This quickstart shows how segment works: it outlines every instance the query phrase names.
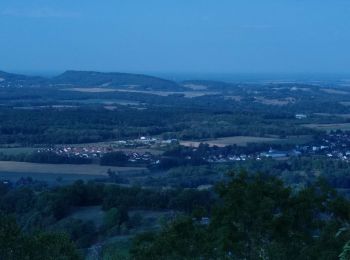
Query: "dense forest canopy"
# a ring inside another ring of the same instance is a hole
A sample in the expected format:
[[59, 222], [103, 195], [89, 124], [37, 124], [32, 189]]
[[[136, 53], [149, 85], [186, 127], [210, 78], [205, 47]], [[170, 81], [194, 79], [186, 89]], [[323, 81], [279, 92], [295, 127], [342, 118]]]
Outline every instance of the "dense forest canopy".
[[[216, 185], [215, 192], [203, 192], [192, 190], [179, 190], [157, 191], [138, 188], [127, 188], [111, 185], [77, 182], [73, 185], [55, 189], [42, 187], [9, 188], [1, 186], [0, 255], [2, 259], [16, 259], [16, 257], [29, 257], [29, 259], [43, 259], [47, 254], [51, 254], [50, 259], [55, 259], [55, 255], [64, 254], [67, 259], [76, 259], [82, 252], [76, 248], [85, 248], [97, 242], [98, 237], [110, 236], [131, 228], [139, 223], [138, 216], [129, 214], [134, 208], [151, 209], [171, 209], [178, 212], [174, 217], [165, 222], [159, 231], [141, 233], [135, 237], [130, 248], [131, 259], [261, 259], [335, 259], [342, 253], [346, 255], [346, 244], [350, 239], [350, 233], [348, 227], [350, 207], [349, 201], [340, 196], [324, 182], [320, 181], [296, 192], [287, 187], [277, 178], [266, 175], [242, 173], [229, 175], [229, 180]], [[101, 205], [105, 215], [103, 225], [97, 228], [94, 223], [75, 220], [69, 217], [74, 207]], [[36, 233], [37, 229], [50, 231], [48, 233]]]

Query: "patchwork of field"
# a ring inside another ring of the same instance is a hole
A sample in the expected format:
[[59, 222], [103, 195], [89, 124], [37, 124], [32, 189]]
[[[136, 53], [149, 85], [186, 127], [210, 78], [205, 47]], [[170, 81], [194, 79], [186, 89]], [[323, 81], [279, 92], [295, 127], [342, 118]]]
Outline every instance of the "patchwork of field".
[[199, 147], [200, 143], [204, 143], [209, 145], [212, 146], [224, 147], [228, 145], [232, 145], [245, 146], [249, 143], [269, 143], [278, 141], [281, 139], [275, 138], [260, 137], [244, 136], [233, 136], [235, 137], [231, 137], [219, 138], [210, 140], [202, 141], [181, 141], [180, 144], [186, 146], [195, 147]]
[[82, 207], [76, 208], [73, 212], [69, 217], [70, 218], [79, 219], [85, 221], [92, 221], [98, 227], [102, 226], [105, 212], [103, 211], [101, 206], [88, 206], [86, 207]]
[[183, 86], [193, 90], [204, 90], [208, 89], [208, 87], [204, 85], [196, 84], [186, 84]]
[[224, 99], [228, 100], [232, 100], [238, 102], [240, 102], [243, 98], [244, 97], [238, 96], [234, 96], [230, 95], [232, 96], [228, 95], [230, 96], [224, 96]]
[[66, 175], [64, 174], [87, 175], [102, 176], [107, 176], [108, 169], [111, 169], [113, 171], [126, 174], [129, 173], [139, 173], [143, 171], [147, 171], [147, 169], [143, 167], [117, 167], [94, 165], [95, 164], [83, 165], [61, 164], [42, 164], [34, 163], [18, 162], [0, 161], [0, 175], [1, 177], [1, 172], [5, 172], [10, 173], [10, 172], [17, 173], [32, 173], [57, 174]]
[[29, 154], [37, 150], [36, 148], [22, 147], [18, 147], [20, 148], [0, 148], [0, 154], [11, 155], [25, 154]]
[[39, 173], [17, 172], [6, 172], [0, 171], [0, 179], [4, 180], [8, 180], [14, 182], [16, 182], [22, 178], [27, 178], [29, 177], [36, 181], [41, 181], [46, 183], [49, 185], [68, 185], [73, 183], [78, 180], [88, 181], [92, 180], [91, 181], [104, 178], [104, 176], [97, 175], [77, 174], [55, 174]]
[[338, 114], [322, 113], [314, 113], [315, 115], [329, 117], [339, 117], [348, 119], [350, 118], [350, 114]]
[[207, 91], [191, 91], [177, 92], [159, 91], [147, 91], [129, 90], [119, 90], [117, 91], [124, 92], [129, 92], [138, 93], [151, 94], [160, 96], [179, 95], [185, 95], [183, 96], [187, 98], [198, 97], [208, 95], [214, 95], [219, 94], [219, 92]]
[[246, 146], [250, 143], [267, 143], [294, 144], [302, 144], [310, 141], [313, 137], [306, 135], [300, 136], [290, 136], [286, 138], [270, 137], [263, 137], [243, 136], [239, 136], [220, 138], [208, 140], [200, 141], [181, 141], [180, 144], [185, 146], [192, 147], [198, 147], [202, 143], [208, 144], [209, 146], [213, 146], [224, 147], [229, 145]]
[[312, 141], [313, 140], [313, 136], [311, 135], [301, 135], [297, 136], [288, 136], [287, 138], [281, 139], [278, 140], [277, 143], [282, 144], [289, 144], [300, 145], [305, 144]]
[[136, 93], [151, 94], [161, 96], [166, 96], [178, 94], [183, 95], [188, 98], [197, 97], [207, 95], [212, 95], [219, 94], [219, 92], [207, 91], [184, 91], [180, 92], [162, 91], [148, 91], [129, 89], [124, 89], [104, 88], [66, 88], [68, 89], [63, 89], [61, 90], [69, 91], [73, 91], [89, 93], [94, 93], [115, 92], [125, 92]]
[[269, 105], [284, 106], [295, 102], [295, 99], [291, 97], [289, 97], [281, 99], [269, 99], [262, 97], [255, 97], [255, 102], [261, 103], [262, 104]]
[[350, 101], [342, 101], [344, 102], [340, 102], [340, 104], [346, 106], [350, 106]]
[[308, 124], [302, 125], [309, 128], [311, 128], [319, 130], [329, 131], [336, 130], [343, 130], [345, 131], [350, 130], [350, 123], [339, 123], [335, 124]]
[[330, 94], [346, 95], [350, 94], [349, 92], [341, 90], [335, 89], [322, 88], [321, 91], [323, 91]]
[[80, 100], [76, 99], [78, 100], [61, 100], [61, 102], [66, 103], [77, 103], [82, 105], [97, 104], [102, 104], [107, 106], [116, 105], [122, 105], [129, 106], [127, 105], [134, 106], [138, 106], [142, 105], [140, 102], [136, 101], [121, 99], [90, 99]]
[[118, 91], [117, 89], [107, 88], [101, 88], [95, 87], [97, 88], [70, 88], [64, 89], [62, 90], [73, 91], [89, 93], [96, 93], [113, 92]]
[[[147, 229], [155, 229], [160, 227], [159, 219], [168, 219], [172, 217], [175, 213], [175, 212], [167, 210], [160, 210], [156, 211], [148, 210], [138, 210], [134, 209], [129, 211], [130, 218], [136, 214], [142, 216], [142, 222], [140, 226], [134, 232], [138, 233]], [[68, 218], [78, 219], [86, 221], [92, 221], [99, 227], [103, 224], [104, 216], [105, 212], [103, 211], [101, 206], [88, 206], [86, 207], [80, 207], [76, 208]]]
[[74, 105], [49, 105], [47, 106], [21, 106], [13, 107], [13, 109], [24, 110], [35, 110], [52, 109], [65, 109], [78, 108], [78, 106]]

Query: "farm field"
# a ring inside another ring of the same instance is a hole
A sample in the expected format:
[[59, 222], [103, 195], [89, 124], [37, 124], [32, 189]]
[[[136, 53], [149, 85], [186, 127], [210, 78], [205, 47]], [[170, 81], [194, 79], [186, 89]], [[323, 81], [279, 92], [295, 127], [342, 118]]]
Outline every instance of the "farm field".
[[57, 174], [51, 173], [53, 174], [30, 172], [32, 173], [24, 172], [6, 172], [0, 171], [0, 179], [4, 180], [8, 180], [12, 182], [16, 182], [22, 178], [31, 178], [36, 181], [41, 181], [53, 186], [60, 185], [58, 186], [65, 185], [69, 185], [79, 180], [88, 181], [92, 180], [91, 181], [102, 178], [101, 177], [101, 175], [97, 175], [77, 174]]
[[295, 99], [294, 99], [290, 97], [285, 98], [281, 99], [270, 99], [262, 97], [255, 97], [255, 102], [256, 102], [267, 105], [284, 106], [295, 102]]
[[336, 130], [346, 130], [344, 131], [350, 130], [350, 123], [341, 123], [337, 124], [307, 124], [303, 125], [304, 127], [313, 128], [313, 129], [329, 131]]
[[342, 104], [340, 105], [346, 106], [350, 106], [350, 102], [348, 101], [343, 101], [338, 103]]
[[93, 221], [96, 226], [98, 227], [102, 226], [103, 222], [104, 215], [104, 211], [103, 211], [101, 206], [88, 206], [86, 207], [82, 207], [76, 208], [73, 212], [68, 218], [81, 219], [79, 220], [88, 221]]
[[133, 106], [137, 106], [141, 105], [141, 103], [137, 101], [128, 100], [122, 99], [101, 99], [93, 98], [95, 99], [77, 100], [62, 100], [59, 102], [66, 103], [71, 103], [83, 105], [95, 104], [114, 105], [116, 105], [114, 104], [129, 106], [127, 105]]
[[198, 97], [208, 95], [214, 95], [219, 94], [219, 92], [207, 91], [188, 91], [178, 92], [160, 91], [147, 91], [129, 90], [121, 90], [120, 88], [119, 92], [127, 92], [138, 93], [151, 94], [161, 96], [166, 96], [173, 95], [177, 94], [184, 95], [184, 97], [189, 98]]
[[315, 113], [315, 115], [329, 117], [339, 117], [348, 119], [350, 118], [350, 114], [339, 114], [323, 113]]
[[70, 88], [66, 89], [62, 89], [62, 90], [67, 91], [73, 91], [85, 93], [95, 93], [116, 92], [123, 92], [138, 93], [151, 94], [161, 96], [167, 96], [175, 94], [183, 94], [186, 98], [198, 97], [206, 95], [212, 95], [219, 94], [219, 92], [209, 91], [202, 91], [204, 90], [196, 91], [183, 91], [179, 92], [167, 91], [145, 91], [141, 90], [125, 89], [102, 88], [101, 88]]
[[0, 148], [0, 154], [2, 153], [6, 155], [13, 155], [24, 154], [28, 154], [33, 152], [37, 150], [36, 148], [24, 147], [20, 147], [16, 148]]
[[109, 88], [104, 88], [97, 87], [93, 88], [71, 88], [63, 89], [61, 90], [68, 91], [75, 91], [79, 92], [94, 93], [98, 93], [113, 92], [118, 91], [117, 89]]
[[190, 146], [197, 147], [202, 143], [209, 144], [207, 145], [214, 146], [223, 147], [228, 145], [232, 145], [245, 146], [249, 143], [267, 143], [276, 142], [282, 139], [274, 138], [259, 137], [245, 136], [235, 136], [233, 137], [219, 138], [210, 140], [202, 141], [181, 141], [180, 144], [186, 146]]
[[310, 141], [311, 137], [309, 136], [291, 136], [284, 139], [283, 139], [276, 137], [264, 137], [242, 136], [233, 136], [235, 137], [231, 137], [219, 138], [210, 140], [198, 141], [181, 141], [180, 144], [186, 146], [197, 147], [202, 143], [209, 144], [207, 145], [214, 146], [223, 147], [228, 145], [247, 146], [248, 143], [282, 143], [286, 144], [288, 143], [297, 144], [301, 144]]
[[[160, 227], [159, 219], [169, 219], [174, 216], [175, 212], [170, 210], [160, 210], [156, 211], [150, 210], [138, 210], [134, 209], [129, 211], [130, 218], [136, 215], [139, 215], [143, 218], [139, 226], [134, 232], [139, 233], [145, 230], [155, 229]], [[86, 207], [82, 207], [76, 208], [73, 212], [68, 218], [73, 218], [82, 220], [87, 221], [93, 221], [99, 228], [103, 224], [103, 220], [105, 212], [103, 211], [101, 206], [88, 206]]]
[[297, 136], [289, 136], [286, 138], [277, 140], [276, 143], [281, 144], [290, 144], [301, 145], [312, 141], [313, 140], [313, 136], [309, 135], [301, 135]]
[[331, 94], [346, 95], [350, 94], [349, 92], [337, 89], [327, 88], [322, 88], [321, 90], [327, 93]]
[[147, 169], [142, 167], [116, 167], [93, 165], [83, 165], [61, 164], [42, 164], [34, 163], [18, 162], [0, 161], [0, 176], [2, 172], [25, 173], [36, 173], [55, 174], [59, 174], [63, 175], [68, 174], [84, 175], [107, 176], [108, 169], [112, 169], [110, 170], [121, 173], [138, 173], [143, 171], [147, 171]]

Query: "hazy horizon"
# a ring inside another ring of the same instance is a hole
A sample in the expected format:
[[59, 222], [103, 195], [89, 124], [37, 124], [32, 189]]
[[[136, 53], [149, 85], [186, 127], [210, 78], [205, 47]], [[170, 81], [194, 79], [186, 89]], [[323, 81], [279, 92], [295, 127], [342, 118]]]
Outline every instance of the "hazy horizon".
[[[175, 81], [196, 80], [208, 80], [228, 82], [279, 82], [283, 83], [294, 82], [318, 82], [325, 81], [323, 82], [350, 81], [350, 73], [346, 74], [332, 73], [198, 73], [184, 72], [185, 73], [174, 72], [141, 71], [112, 71], [88, 70], [91, 71], [110, 73], [123, 73], [140, 74], [162, 78]], [[0, 69], [0, 70], [5, 72], [30, 76], [38, 76], [50, 78], [57, 76], [68, 70], [56, 71], [8, 71]], [[74, 71], [85, 71], [81, 69], [77, 69]]]

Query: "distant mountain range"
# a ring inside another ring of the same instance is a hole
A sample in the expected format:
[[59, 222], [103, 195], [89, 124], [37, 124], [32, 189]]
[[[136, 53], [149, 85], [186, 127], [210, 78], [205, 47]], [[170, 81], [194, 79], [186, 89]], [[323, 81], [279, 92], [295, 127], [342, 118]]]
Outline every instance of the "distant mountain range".
[[0, 87], [79, 87], [99, 87], [142, 90], [169, 91], [182, 91], [187, 89], [177, 82], [155, 77], [141, 74], [121, 73], [106, 73], [90, 71], [67, 71], [60, 75], [52, 78], [48, 78], [33, 76], [27, 76], [18, 74], [14, 74], [0, 71]]

